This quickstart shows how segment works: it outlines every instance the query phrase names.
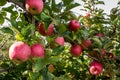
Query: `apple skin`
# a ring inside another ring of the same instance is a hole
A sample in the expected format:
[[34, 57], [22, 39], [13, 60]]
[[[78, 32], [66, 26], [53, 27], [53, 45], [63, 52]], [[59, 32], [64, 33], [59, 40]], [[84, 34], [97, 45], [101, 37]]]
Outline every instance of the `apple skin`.
[[77, 31], [80, 27], [80, 25], [78, 21], [76, 20], [71, 20], [69, 23], [69, 30], [72, 31], [77, 32]]
[[34, 15], [34, 14], [38, 14], [42, 12], [43, 8], [43, 0], [26, 0], [25, 6], [27, 11]]
[[44, 48], [41, 44], [37, 43], [38, 44], [33, 44], [31, 47], [31, 56], [33, 57], [37, 57], [44, 58]]
[[99, 33], [95, 36], [101, 37], [105, 36], [103, 35], [105, 34]]
[[48, 26], [47, 30], [45, 30], [44, 25], [43, 23], [39, 23], [39, 24], [37, 28], [38, 32], [42, 35], [45, 36], [49, 36], [53, 34], [54, 32], [54, 25], [52, 23]]
[[15, 42], [10, 46], [9, 51], [9, 55], [10, 59], [15, 61], [18, 62], [23, 62], [27, 60], [29, 59], [27, 58], [29, 58], [31, 54], [31, 50], [30, 46], [29, 46], [25, 43], [21, 41], [17, 41]]
[[101, 63], [100, 63], [97, 61], [93, 61], [92, 63], [91, 61], [90, 68], [90, 73], [93, 75], [100, 75], [98, 74], [102, 73], [103, 68]]
[[71, 55], [75, 57], [79, 57], [80, 55], [81, 53], [82, 55], [82, 47], [80, 45], [76, 44], [77, 45], [72, 45], [70, 49], [70, 51]]
[[64, 37], [63, 36], [61, 37], [57, 37], [55, 40], [55, 42], [62, 46], [64, 46]]
[[92, 45], [92, 41], [89, 39], [87, 40], [82, 40], [82, 41], [81, 45], [83, 49], [86, 49]]

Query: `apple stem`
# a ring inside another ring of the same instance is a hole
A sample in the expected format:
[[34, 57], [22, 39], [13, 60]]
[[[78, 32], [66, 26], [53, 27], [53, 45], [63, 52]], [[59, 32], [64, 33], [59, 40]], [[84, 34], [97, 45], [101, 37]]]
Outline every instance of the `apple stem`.
[[[35, 19], [33, 15], [32, 16], [32, 23], [35, 27]], [[32, 32], [31, 32], [33, 36], [35, 34], [33, 29], [32, 31], [31, 29]]]

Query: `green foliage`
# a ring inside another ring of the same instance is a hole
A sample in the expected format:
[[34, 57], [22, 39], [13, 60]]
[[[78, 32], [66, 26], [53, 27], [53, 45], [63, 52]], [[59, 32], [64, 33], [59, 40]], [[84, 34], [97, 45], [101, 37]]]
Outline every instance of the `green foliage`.
[[[90, 12], [90, 17], [86, 18], [85, 16], [81, 15], [74, 15], [76, 14], [70, 10], [78, 6], [82, 6], [78, 3], [75, 3], [74, 0], [62, 0], [58, 3], [57, 0], [44, 0], [44, 8], [42, 12], [40, 14], [36, 15], [32, 15], [29, 13], [20, 8], [19, 4], [15, 4], [18, 2], [24, 4], [24, 0], [16, 0], [16, 2], [12, 2], [12, 0], [9, 0], [11, 2], [14, 3], [9, 6], [5, 7], [3, 6], [8, 3], [7, 2], [8, 0], [2, 0], [0, 2], [0, 26], [1, 24], [2, 26], [6, 19], [10, 24], [6, 27], [0, 27], [0, 80], [55, 80], [95, 80], [93, 79], [100, 80], [119, 80], [120, 78], [120, 71], [119, 73], [120, 67], [120, 53], [120, 18], [120, 10], [119, 6], [117, 6], [111, 10], [109, 14], [104, 13], [104, 10], [97, 8], [97, 5], [105, 5], [104, 1], [96, 0], [82, 0], [84, 5], [84, 9], [80, 9], [87, 12]], [[22, 41], [26, 42], [30, 46], [34, 44], [35, 43], [40, 43], [44, 46], [45, 50], [45, 57], [44, 59], [40, 58], [34, 58], [30, 57], [27, 61], [20, 64], [15, 63], [15, 62], [10, 60], [8, 54], [10, 45], [15, 41]], [[82, 49], [82, 54], [78, 57], [73, 57], [70, 53], [70, 49], [71, 45], [75, 44], [79, 44], [82, 45], [82, 40], [88, 40], [86, 39], [91, 39], [92, 43], [92, 45], [86, 49]], [[89, 65], [92, 60], [97, 60], [102, 63], [104, 69], [100, 75], [96, 76], [92, 75], [89, 71]], [[47, 30], [49, 25], [52, 23], [54, 24], [54, 29], [55, 31], [53, 35], [49, 36], [42, 36], [37, 30], [38, 23], [44, 23], [45, 27], [45, 30]], [[68, 27], [68, 22], [73, 19], [74, 19], [78, 20], [81, 25], [80, 29], [76, 32], [71, 32]], [[65, 37], [65, 45], [61, 46], [54, 42], [55, 38], [61, 36]], [[50, 72], [48, 67], [51, 63], [54, 67], [54, 72]], [[105, 54], [102, 54], [102, 53], [101, 49], [105, 49]], [[97, 36], [98, 32], [99, 33], [103, 34], [103, 36]], [[9, 19], [8, 17], [8, 13], [10, 14]]]

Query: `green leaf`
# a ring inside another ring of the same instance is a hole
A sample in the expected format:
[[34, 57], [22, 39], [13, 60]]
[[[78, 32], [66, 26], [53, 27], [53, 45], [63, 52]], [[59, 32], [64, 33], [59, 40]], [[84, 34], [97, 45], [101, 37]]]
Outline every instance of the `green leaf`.
[[39, 58], [35, 58], [35, 64], [33, 66], [33, 71], [38, 71], [42, 70], [45, 66], [51, 62], [50, 58], [45, 58], [43, 59]]
[[59, 27], [59, 32], [62, 33], [66, 31], [67, 27], [65, 24], [61, 24]]
[[104, 49], [106, 50], [112, 47], [113, 47], [114, 43], [113, 45], [112, 41], [110, 41], [104, 45]]
[[45, 67], [42, 71], [43, 79], [44, 80], [53, 80], [52, 77], [52, 76]]
[[65, 6], [66, 6], [74, 1], [75, 0], [62, 0]]
[[4, 22], [4, 18], [0, 13], [0, 24], [3, 24]]
[[2, 6], [6, 4], [6, 0], [0, 0], [0, 6]]
[[0, 29], [5, 33], [8, 33], [12, 35], [15, 33], [8, 27], [4, 27]]
[[10, 17], [12, 18], [10, 19], [16, 20], [17, 16], [18, 18], [18, 13], [19, 12], [16, 11], [12, 12]]
[[38, 72], [30, 72], [29, 75], [29, 79], [32, 80], [38, 80], [39, 76], [40, 78], [40, 73]]
[[45, 21], [49, 21], [51, 19], [50, 16], [49, 16], [43, 12], [40, 14], [41, 20]]
[[59, 2], [58, 6], [55, 2], [55, 0], [52, 0], [52, 6], [51, 4], [52, 8], [52, 11], [56, 12], [60, 12], [61, 8], [60, 10], [61, 5], [60, 7], [61, 4]]
[[101, 4], [105, 5], [104, 1], [97, 1], [96, 5], [97, 4]]
[[102, 47], [102, 43], [99, 38], [95, 37], [93, 39], [92, 37], [93, 43], [93, 45], [97, 47], [97, 48], [101, 48]]
[[2, 8], [3, 11], [6, 11], [12, 13], [15, 11], [13, 11], [14, 5], [12, 5], [6, 8]]
[[78, 6], [80, 6], [80, 4], [76, 3], [70, 3], [72, 4], [68, 4], [68, 5], [65, 10], [65, 11], [69, 11], [69, 10], [74, 8]]
[[63, 46], [59, 46], [53, 49], [53, 54], [51, 55], [59, 55], [64, 49], [64, 47]]

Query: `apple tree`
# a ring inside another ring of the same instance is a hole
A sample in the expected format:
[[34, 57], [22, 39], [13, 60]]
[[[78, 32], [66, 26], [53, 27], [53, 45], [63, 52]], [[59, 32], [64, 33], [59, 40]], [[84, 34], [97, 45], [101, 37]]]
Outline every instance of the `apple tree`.
[[[105, 5], [104, 1], [98, 0], [81, 0], [82, 3], [78, 3], [73, 0], [1, 0], [0, 3], [0, 80], [119, 80], [120, 78], [120, 49], [120, 1], [117, 6], [110, 10], [110, 14], [105, 13], [103, 9], [98, 8], [98, 5]], [[77, 8], [75, 7], [82, 6], [81, 12], [77, 13], [85, 12], [85, 15], [80, 14], [76, 14], [72, 9]]]

